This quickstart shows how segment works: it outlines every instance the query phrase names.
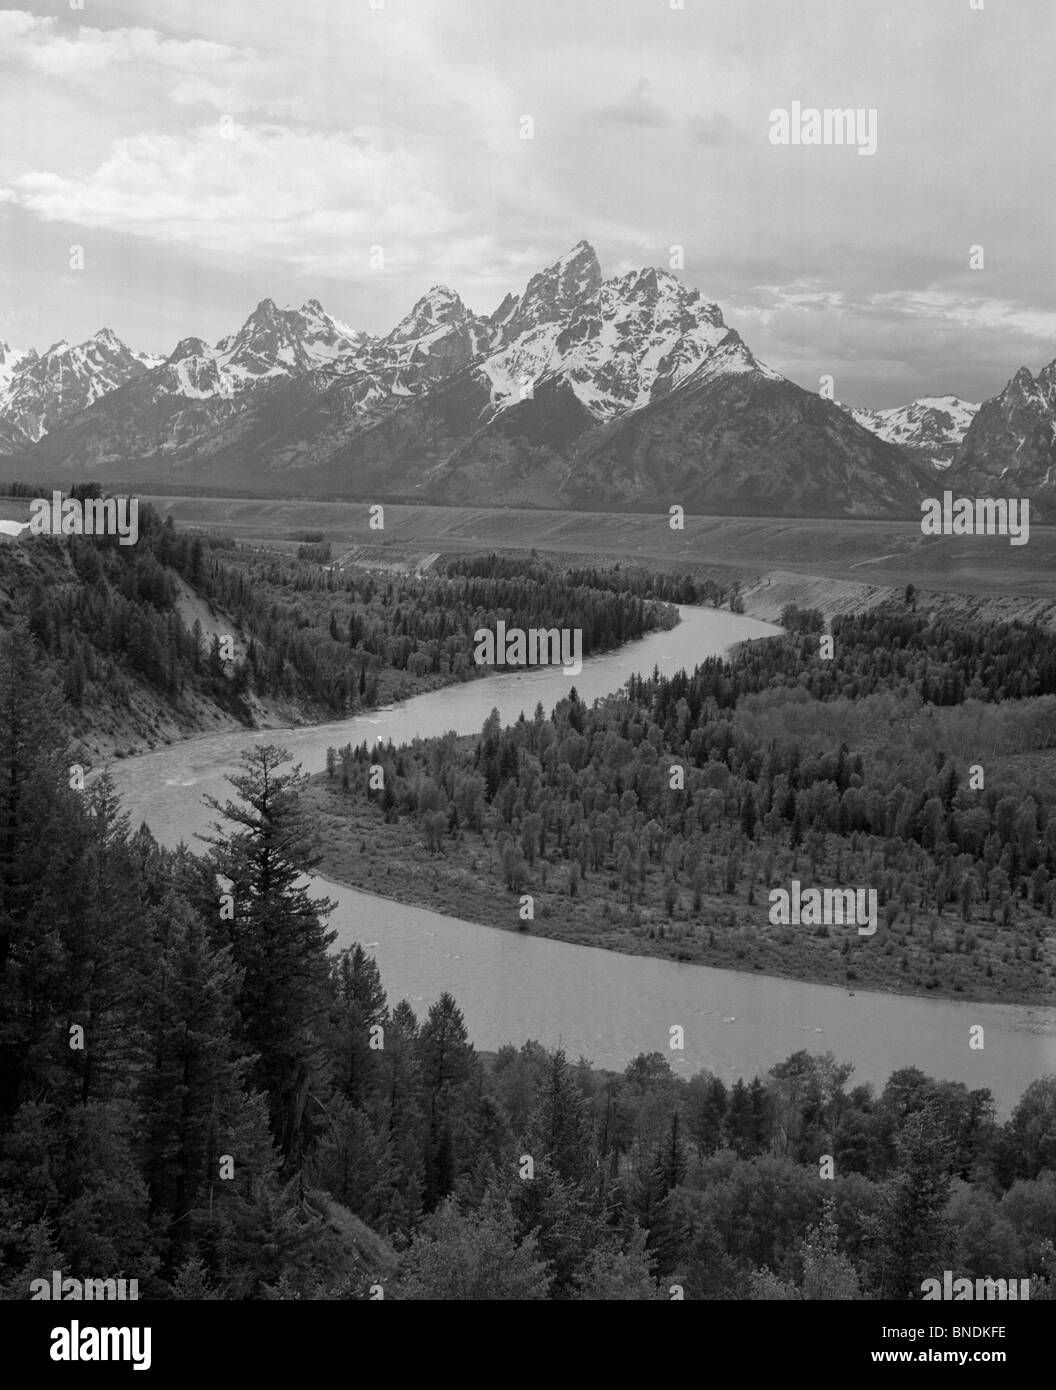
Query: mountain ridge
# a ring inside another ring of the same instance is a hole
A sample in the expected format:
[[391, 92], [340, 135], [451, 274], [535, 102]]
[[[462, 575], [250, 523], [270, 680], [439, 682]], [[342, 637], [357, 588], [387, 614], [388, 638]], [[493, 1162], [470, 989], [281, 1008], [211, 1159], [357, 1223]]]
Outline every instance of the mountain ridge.
[[947, 469], [951, 464], [980, 405], [966, 401], [952, 394], [917, 398], [903, 406], [874, 410], [866, 408], [850, 408], [850, 413], [858, 422], [881, 438], [911, 451], [922, 462], [930, 464], [938, 470]]
[[972, 489], [980, 495], [998, 489], [1000, 495], [1023, 495], [1030, 499], [1032, 515], [1041, 520], [1056, 520], [1056, 359], [1042, 368], [1035, 377], [1025, 365], [1014, 374], [1001, 392], [984, 402], [976, 414], [948, 471], [949, 485], [958, 490]]
[[[212, 345], [188, 335], [164, 359], [135, 354], [106, 329], [76, 350], [54, 344], [42, 358], [0, 347], [0, 451], [21, 457], [27, 473], [92, 471], [110, 480], [194, 482], [289, 492], [499, 505], [606, 506], [671, 501], [757, 510], [805, 507], [838, 516], [914, 514], [939, 470], [953, 471], [985, 410], [957, 397], [922, 397], [906, 406], [880, 411], [846, 408], [799, 387], [758, 359], [714, 303], [666, 269], [642, 267], [605, 278], [593, 247], [585, 239], [528, 279], [522, 293], [509, 292], [488, 316], [475, 313], [445, 284], [432, 284], [386, 335], [367, 334], [328, 314], [314, 297], [296, 308], [261, 299], [239, 329]], [[79, 394], [56, 392], [54, 353], [82, 352]], [[1019, 384], [1024, 398], [1038, 387], [1029, 373]]]

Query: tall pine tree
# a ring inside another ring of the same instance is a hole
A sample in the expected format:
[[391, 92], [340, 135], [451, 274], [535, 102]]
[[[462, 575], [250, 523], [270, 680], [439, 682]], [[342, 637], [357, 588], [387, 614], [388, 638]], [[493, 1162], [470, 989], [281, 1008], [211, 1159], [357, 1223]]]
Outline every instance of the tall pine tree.
[[[246, 1043], [257, 1055], [253, 1076], [268, 1098], [271, 1126], [287, 1172], [302, 1164], [309, 1094], [321, 1090], [322, 1042], [327, 1022], [329, 963], [327, 949], [336, 934], [325, 930], [324, 919], [334, 905], [327, 899], [314, 899], [303, 877], [318, 862], [313, 837], [298, 794], [305, 779], [298, 764], [289, 772], [278, 771], [290, 760], [286, 750], [266, 743], [242, 755], [243, 774], [228, 779], [239, 794], [239, 802], [206, 800], [233, 827], [225, 833], [219, 823], [213, 826], [211, 865], [226, 882], [233, 901], [228, 925], [234, 960], [243, 972], [240, 1008]], [[221, 917], [221, 900], [218, 894], [217, 915]]]

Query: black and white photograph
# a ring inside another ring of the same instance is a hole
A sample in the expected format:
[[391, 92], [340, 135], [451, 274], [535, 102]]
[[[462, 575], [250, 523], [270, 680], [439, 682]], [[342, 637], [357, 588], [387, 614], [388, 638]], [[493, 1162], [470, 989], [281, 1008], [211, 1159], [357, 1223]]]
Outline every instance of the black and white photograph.
[[1056, 12], [1049, 0], [17, 0], [0, 8], [0, 1339], [12, 1386], [42, 1374], [267, 1375], [295, 1347], [374, 1329], [377, 1315], [333, 1303], [696, 1301], [727, 1306], [659, 1325], [727, 1336], [740, 1371], [824, 1367], [993, 1364], [1034, 1376], [1056, 1275], [1056, 175], [1050, 118]]

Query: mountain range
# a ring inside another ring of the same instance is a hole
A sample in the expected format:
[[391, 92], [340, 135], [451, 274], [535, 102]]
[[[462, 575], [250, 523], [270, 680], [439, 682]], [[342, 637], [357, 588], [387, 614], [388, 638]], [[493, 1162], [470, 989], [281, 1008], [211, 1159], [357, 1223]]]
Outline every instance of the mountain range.
[[315, 298], [294, 309], [263, 299], [238, 330], [213, 345], [188, 336], [165, 359], [135, 352], [105, 328], [85, 343], [19, 353], [0, 341], [0, 449], [6, 473], [44, 481], [94, 477], [115, 484], [444, 503], [650, 510], [676, 502], [700, 512], [816, 515], [918, 515], [920, 499], [943, 487], [1022, 494], [1056, 513], [1056, 362], [1034, 377], [1024, 367], [999, 395], [977, 407], [954, 396], [927, 397], [894, 409], [875, 411], [843, 407], [790, 381], [757, 359], [718, 307], [665, 269], [643, 268], [605, 279], [593, 248], [583, 240], [485, 316], [472, 312], [451, 288], [434, 285], [385, 336], [370, 335], [329, 315]]
[[904, 406], [878, 410], [852, 408], [851, 413], [858, 422], [880, 437], [909, 451], [922, 462], [943, 470], [951, 465], [980, 407], [951, 394], [937, 397], [922, 397]]

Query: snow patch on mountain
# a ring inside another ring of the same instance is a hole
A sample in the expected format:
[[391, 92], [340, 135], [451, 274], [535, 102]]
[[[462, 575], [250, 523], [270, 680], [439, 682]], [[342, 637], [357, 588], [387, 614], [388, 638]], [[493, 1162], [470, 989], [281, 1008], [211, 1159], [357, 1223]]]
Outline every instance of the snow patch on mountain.
[[108, 328], [103, 328], [83, 343], [71, 345], [65, 339], [54, 343], [43, 353], [30, 352], [21, 354], [16, 361], [12, 353], [10, 373], [0, 377], [0, 419], [7, 437], [17, 443], [34, 443], [55, 426], [147, 371], [144, 355], [134, 353]]
[[34, 349], [24, 350], [14, 348], [4, 341], [0, 341], [0, 402], [2, 402], [4, 394], [10, 387], [17, 373], [26, 363], [35, 359], [37, 355]]
[[[563, 377], [582, 404], [599, 421], [615, 418], [664, 396], [710, 361], [715, 371], [758, 371], [775, 376], [758, 362], [725, 323], [720, 308], [664, 270], [644, 268], [601, 282], [581, 297], [562, 319], [539, 323], [480, 364], [490, 386], [493, 406], [497, 412], [525, 398], [543, 378]], [[541, 274], [550, 285], [561, 283], [557, 268], [579, 265], [578, 284], [588, 284], [591, 278], [580, 251]]]
[[980, 406], [953, 395], [918, 398], [907, 405], [880, 410], [849, 408], [849, 412], [857, 422], [885, 441], [914, 450], [940, 470], [950, 466]]
[[280, 308], [267, 298], [256, 307], [238, 331], [223, 338], [212, 348], [199, 338], [183, 338], [163, 365], [164, 371], [155, 379], [158, 393], [181, 395], [191, 400], [230, 399], [261, 383], [286, 377], [299, 376], [319, 368], [332, 369], [349, 363], [374, 339], [326, 313], [317, 299], [311, 299], [301, 306]]

